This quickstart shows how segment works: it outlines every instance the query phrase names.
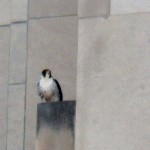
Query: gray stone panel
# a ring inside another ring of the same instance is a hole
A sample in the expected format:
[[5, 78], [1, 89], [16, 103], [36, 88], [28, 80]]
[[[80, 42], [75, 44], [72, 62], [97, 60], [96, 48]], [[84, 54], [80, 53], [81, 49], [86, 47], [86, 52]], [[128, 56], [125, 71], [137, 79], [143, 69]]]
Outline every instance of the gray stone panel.
[[22, 23], [20, 24], [15, 24], [11, 25], [11, 36], [10, 53], [10, 57], [9, 74], [9, 83], [23, 83], [25, 82], [26, 68], [26, 64], [27, 46], [27, 27], [26, 23]]
[[11, 0], [11, 21], [13, 22], [26, 21], [27, 20], [27, 16], [28, 4], [28, 0]]
[[75, 101], [67, 101], [63, 102], [54, 102], [47, 104], [49, 103], [38, 104], [37, 123], [37, 133], [36, 146], [36, 150], [60, 150], [74, 150], [74, 136], [75, 116]]
[[46, 17], [57, 16], [61, 16], [68, 15], [77, 14], [77, 0], [43, 0], [45, 1], [39, 0], [30, 0], [29, 3], [29, 17], [32, 18]]
[[149, 140], [150, 142], [150, 103], [149, 99], [150, 95], [150, 44], [150, 14], [141, 14], [135, 15], [111, 17], [107, 20], [97, 18], [93, 19], [85, 19], [80, 21], [79, 26], [79, 44], [78, 61], [77, 96], [78, 104], [77, 102], [76, 149], [79, 150], [90, 150], [94, 149], [98, 150], [102, 149], [113, 150], [146, 150], [150, 149]]
[[36, 109], [36, 105], [40, 100], [37, 94], [37, 83], [40, 77], [40, 72], [45, 68], [49, 68], [52, 70], [52, 74], [54, 78], [58, 79], [63, 91], [65, 100], [71, 100], [76, 99], [76, 76], [77, 54], [77, 50], [78, 22], [77, 17], [62, 17], [60, 18], [31, 20], [29, 23], [29, 37], [28, 41], [29, 45], [28, 50], [28, 54], [27, 87], [27, 98], [26, 131], [26, 137], [25, 141], [26, 145], [26, 150], [31, 150], [35, 148], [35, 143], [34, 143], [36, 135]]
[[7, 87], [6, 82], [5, 84], [1, 84], [0, 91], [1, 94], [0, 99], [1, 104], [0, 107], [0, 121], [1, 119], [0, 124], [0, 130], [1, 128], [0, 133], [0, 149], [2, 150], [6, 150], [6, 146], [7, 130]]
[[110, 10], [110, 0], [79, 0], [78, 3], [78, 13], [79, 17], [105, 17], [109, 16]]
[[111, 0], [111, 15], [125, 14], [134, 13], [149, 12], [150, 12], [150, 1], [148, 0]]
[[7, 88], [8, 76], [8, 72], [9, 54], [9, 46], [10, 32], [10, 28], [8, 27], [0, 27], [0, 94], [1, 92], [0, 97], [0, 150], [6, 150], [6, 146], [7, 126]]
[[25, 85], [10, 85], [9, 88], [8, 108], [8, 121], [7, 144], [7, 150], [23, 150], [24, 130], [24, 115], [25, 109], [24, 111], [25, 105]]
[[0, 25], [7, 25], [11, 23], [11, 0], [1, 0], [0, 3]]

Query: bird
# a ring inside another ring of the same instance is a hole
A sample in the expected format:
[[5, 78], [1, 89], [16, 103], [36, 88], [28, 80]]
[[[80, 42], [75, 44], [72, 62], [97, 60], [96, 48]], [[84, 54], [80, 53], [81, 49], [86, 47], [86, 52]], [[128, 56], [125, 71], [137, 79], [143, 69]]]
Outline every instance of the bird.
[[37, 88], [38, 94], [43, 102], [54, 102], [63, 101], [63, 96], [62, 92], [61, 87], [58, 81], [52, 77], [51, 70], [47, 69], [44, 69], [41, 73], [41, 77], [37, 85]]

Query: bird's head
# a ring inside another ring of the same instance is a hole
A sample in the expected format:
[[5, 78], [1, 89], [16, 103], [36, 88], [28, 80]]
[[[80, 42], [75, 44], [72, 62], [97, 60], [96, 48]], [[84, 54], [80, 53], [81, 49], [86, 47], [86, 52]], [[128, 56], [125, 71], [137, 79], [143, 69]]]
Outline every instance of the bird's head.
[[41, 76], [44, 78], [47, 78], [48, 79], [52, 77], [51, 72], [49, 69], [45, 69], [41, 72]]

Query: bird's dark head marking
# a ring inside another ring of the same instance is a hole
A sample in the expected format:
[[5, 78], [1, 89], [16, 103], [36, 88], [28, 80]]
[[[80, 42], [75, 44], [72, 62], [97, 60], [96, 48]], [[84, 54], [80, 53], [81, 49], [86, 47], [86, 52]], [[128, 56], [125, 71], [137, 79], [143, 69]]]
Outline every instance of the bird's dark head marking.
[[51, 78], [51, 71], [48, 69], [44, 69], [41, 73], [42, 76], [45, 77]]

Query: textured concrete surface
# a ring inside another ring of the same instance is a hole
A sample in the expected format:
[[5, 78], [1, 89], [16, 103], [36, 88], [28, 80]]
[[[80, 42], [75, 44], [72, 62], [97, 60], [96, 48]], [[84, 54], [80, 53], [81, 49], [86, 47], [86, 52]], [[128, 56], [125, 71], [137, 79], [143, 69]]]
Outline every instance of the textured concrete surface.
[[39, 135], [36, 142], [37, 143], [36, 148], [36, 150], [74, 150], [74, 142], [71, 131], [67, 129], [63, 128], [65, 129], [59, 131], [58, 133], [54, 131], [55, 130], [49, 128], [45, 126], [40, 130]]
[[111, 0], [111, 15], [125, 14], [134, 13], [150, 12], [150, 1], [148, 0]]
[[1, 128], [0, 133], [0, 149], [2, 150], [6, 150], [6, 144], [7, 140], [6, 142], [7, 134], [7, 85], [3, 83], [2, 85], [1, 83], [0, 92], [1, 94], [0, 99], [1, 104], [0, 107], [0, 121], [1, 119], [0, 124], [0, 130]]
[[97, 18], [91, 19], [80, 20], [79, 27], [79, 46], [78, 59], [77, 98], [78, 102], [77, 105], [76, 148], [78, 150], [104, 149], [111, 150], [132, 150], [148, 150], [150, 146], [149, 142], [150, 138], [150, 121], [149, 117], [150, 115], [150, 103], [149, 99], [150, 95], [150, 60], [150, 37], [149, 39], [150, 32], [149, 28], [150, 24], [150, 14], [137, 14], [133, 15], [121, 16], [115, 17], [111, 17], [107, 20]]
[[28, 0], [11, 0], [11, 21], [14, 22], [26, 21], [27, 20], [27, 16], [28, 4]]
[[10, 52], [10, 57], [9, 74], [9, 83], [23, 83], [25, 82], [26, 74], [26, 64], [27, 46], [27, 25], [26, 23], [22, 23], [20, 24], [13, 24], [11, 27], [11, 35]]
[[28, 6], [28, 0], [1, 0], [0, 3], [0, 25], [8, 25], [12, 23], [10, 22], [18, 22], [25, 21], [27, 20]]
[[0, 89], [0, 149], [2, 150], [6, 150], [6, 145], [7, 127], [7, 88], [8, 76], [8, 72], [9, 54], [9, 48], [10, 28], [8, 27], [0, 27], [0, 86], [1, 84]]
[[37, 82], [40, 77], [40, 73], [43, 68], [49, 68], [52, 70], [52, 74], [54, 78], [58, 79], [62, 88], [65, 100], [71, 100], [76, 99], [76, 79], [77, 49], [77, 36], [78, 32], [77, 30], [78, 22], [77, 17], [63, 17], [59, 18], [31, 20], [29, 23], [28, 53], [27, 88], [27, 96], [26, 119], [26, 140], [25, 138], [26, 146], [26, 150], [30, 150], [34, 149], [35, 145], [34, 140], [35, 142], [36, 112], [36, 105], [40, 100], [37, 94]]
[[97, 17], [95, 16], [101, 17], [105, 17], [109, 16], [110, 10], [110, 0], [91, 0], [93, 1], [87, 0], [79, 0], [78, 3], [78, 16], [81, 17]]
[[67, 101], [63, 102], [57, 102], [46, 104], [38, 104], [37, 117], [37, 129], [36, 146], [36, 150], [74, 150], [74, 132], [75, 120], [75, 101]]
[[61, 16], [68, 15], [77, 14], [77, 0], [45, 0], [44, 2], [41, 0], [30, 0], [29, 3], [29, 17], [32, 18], [47, 17], [54, 16], [52, 17], [57, 16]]
[[[22, 136], [22, 129], [17, 130], [12, 121], [8, 120], [8, 115], [14, 115], [10, 113], [20, 111], [19, 104], [14, 108], [8, 108], [7, 101], [11, 99], [8, 94], [8, 87], [20, 85], [27, 87], [24, 90], [26, 107], [24, 107], [25, 116], [24, 143], [23, 150], [34, 150], [36, 138], [36, 108], [37, 104], [40, 100], [36, 93], [37, 80], [39, 79], [39, 72], [44, 68], [50, 68], [54, 77], [58, 79], [62, 87], [65, 99], [76, 99], [76, 79], [78, 75], [77, 100], [77, 127], [76, 150], [99, 149], [116, 150], [149, 150], [150, 148], [148, 141], [150, 140], [149, 131], [149, 81], [149, 56], [150, 31], [149, 27], [150, 23], [150, 2], [147, 0], [95, 0], [91, 1], [83, 0], [48, 0], [29, 0], [29, 5], [27, 4], [28, 0], [1, 0], [0, 3], [0, 91], [0, 150], [15, 149], [20, 139], [16, 139], [16, 135]], [[12, 133], [7, 134], [7, 126], [11, 129]], [[107, 18], [110, 12], [111, 17], [106, 20], [101, 18]], [[78, 74], [77, 71], [77, 58], [78, 60]], [[12, 146], [8, 143], [17, 143]], [[18, 88], [23, 94], [23, 89]], [[24, 66], [28, 63], [28, 69]], [[22, 142], [17, 146], [21, 147]], [[16, 99], [15, 103], [20, 101]], [[80, 31], [78, 35], [78, 27]], [[27, 56], [27, 63], [25, 58]]]
[[7, 150], [23, 150], [24, 129], [24, 116], [25, 98], [25, 85], [10, 85], [9, 87], [9, 91], [8, 108], [8, 129], [7, 134], [8, 132], [7, 139]]
[[0, 3], [0, 25], [6, 25], [11, 23], [11, 13], [10, 15], [11, 11], [11, 0], [1, 0]]

